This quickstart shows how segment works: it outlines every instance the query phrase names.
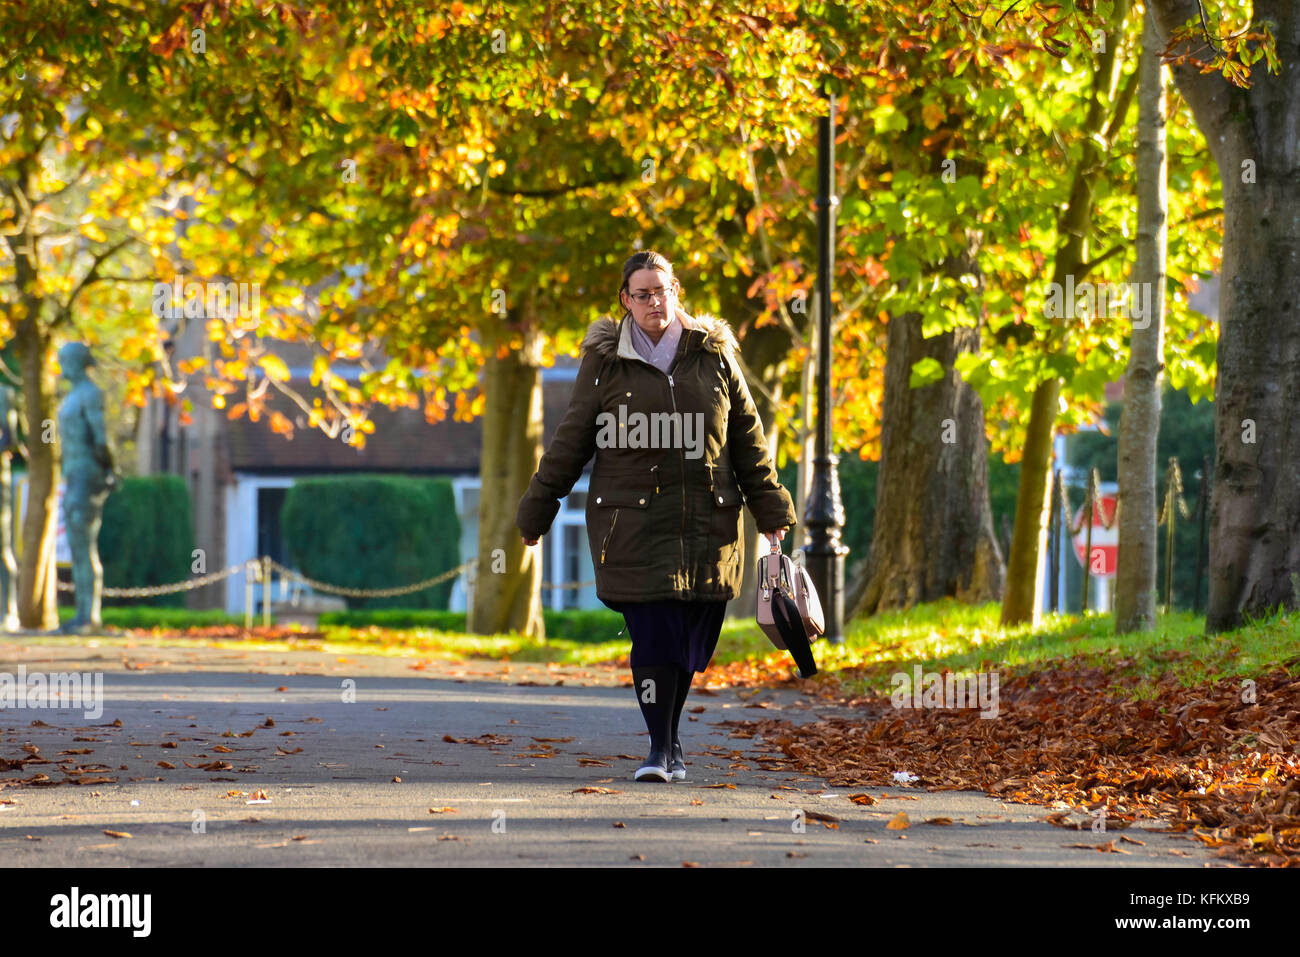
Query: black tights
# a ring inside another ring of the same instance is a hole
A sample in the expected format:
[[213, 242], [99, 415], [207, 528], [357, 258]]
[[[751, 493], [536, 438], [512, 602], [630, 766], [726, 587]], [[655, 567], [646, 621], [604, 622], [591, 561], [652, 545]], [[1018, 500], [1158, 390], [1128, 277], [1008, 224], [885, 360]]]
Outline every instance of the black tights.
[[679, 741], [678, 728], [684, 704], [689, 692], [694, 673], [688, 669], [677, 668], [678, 678], [674, 703], [673, 720], [673, 741]]

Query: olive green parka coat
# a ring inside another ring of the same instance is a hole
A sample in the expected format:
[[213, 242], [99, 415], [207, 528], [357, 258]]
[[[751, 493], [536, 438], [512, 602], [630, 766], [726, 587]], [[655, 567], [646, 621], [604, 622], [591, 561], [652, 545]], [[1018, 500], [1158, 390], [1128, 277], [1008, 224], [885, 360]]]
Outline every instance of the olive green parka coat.
[[592, 324], [582, 344], [580, 366], [568, 409], [518, 506], [516, 524], [526, 539], [538, 539], [549, 530], [563, 497], [568, 495], [594, 453], [595, 460], [586, 503], [587, 529], [599, 597], [605, 601], [728, 600], [737, 597], [743, 566], [741, 505], [748, 505], [761, 533], [796, 525], [795, 509], [768, 456], [763, 429], [746, 383], [734, 358], [737, 342], [727, 323], [704, 314], [685, 321], [674, 365], [667, 375], [639, 357], [631, 341], [631, 316], [619, 321], [604, 317]]

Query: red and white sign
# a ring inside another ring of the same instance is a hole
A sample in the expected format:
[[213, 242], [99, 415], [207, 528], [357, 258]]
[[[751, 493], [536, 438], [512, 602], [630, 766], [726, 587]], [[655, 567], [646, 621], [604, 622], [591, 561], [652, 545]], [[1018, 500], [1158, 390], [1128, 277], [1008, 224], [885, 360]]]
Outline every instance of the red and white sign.
[[[1073, 536], [1074, 553], [1081, 566], [1090, 567], [1092, 577], [1109, 578], [1115, 575], [1117, 568], [1118, 542], [1118, 526], [1116, 522], [1108, 531], [1104, 526], [1104, 522], [1112, 522], [1117, 502], [1115, 495], [1099, 495], [1101, 507], [1092, 515], [1091, 546], [1090, 556], [1086, 555], [1088, 530], [1086, 526]], [[1081, 522], [1085, 510], [1082, 506], [1076, 513], [1072, 525]]]

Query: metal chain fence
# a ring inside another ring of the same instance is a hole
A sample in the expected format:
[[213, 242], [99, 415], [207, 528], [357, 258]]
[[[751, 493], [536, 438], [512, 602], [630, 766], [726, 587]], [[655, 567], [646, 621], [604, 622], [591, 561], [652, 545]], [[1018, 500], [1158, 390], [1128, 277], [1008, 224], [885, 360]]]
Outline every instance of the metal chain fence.
[[[355, 588], [326, 583], [309, 577], [267, 556], [232, 565], [222, 570], [179, 582], [157, 585], [119, 588], [105, 587], [101, 589], [101, 596], [113, 598], [145, 598], [188, 591], [214, 584], [242, 571], [246, 572], [245, 628], [252, 627], [252, 587], [254, 583], [270, 582], [271, 571], [278, 571], [283, 579], [301, 582], [317, 592], [355, 598], [395, 597], [427, 589], [465, 573], [468, 589], [471, 593], [476, 579], [477, 561], [471, 560], [428, 579], [408, 585], [386, 588]], [[556, 584], [542, 583], [541, 590], [578, 590], [594, 586], [596, 582], [591, 580]], [[263, 627], [270, 627], [270, 587], [263, 590]], [[75, 593], [74, 583], [59, 581], [57, 587], [59, 591]]]
[[410, 585], [379, 589], [366, 589], [332, 585], [315, 580], [270, 558], [264, 560], [268, 567], [277, 570], [284, 577], [304, 583], [316, 591], [348, 597], [364, 598], [371, 597], [392, 597], [416, 592], [442, 583], [457, 576], [471, 567], [474, 562], [466, 562], [439, 575]]
[[[250, 562], [243, 562], [229, 567], [223, 570], [180, 582], [150, 586], [144, 586], [120, 588], [106, 587], [101, 590], [103, 597], [153, 597], [196, 589], [222, 580], [246, 568]], [[60, 591], [75, 592], [74, 583], [59, 581], [56, 586]]]

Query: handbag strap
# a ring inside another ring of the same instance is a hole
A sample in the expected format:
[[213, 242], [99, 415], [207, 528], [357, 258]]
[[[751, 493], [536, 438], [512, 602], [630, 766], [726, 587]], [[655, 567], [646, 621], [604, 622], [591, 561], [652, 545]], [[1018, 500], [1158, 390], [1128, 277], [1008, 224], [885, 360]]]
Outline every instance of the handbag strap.
[[773, 621], [789, 652], [794, 659], [798, 669], [798, 678], [809, 678], [816, 674], [818, 670], [802, 620], [799, 616], [797, 606], [786, 597], [778, 592], [773, 595], [772, 603]]

